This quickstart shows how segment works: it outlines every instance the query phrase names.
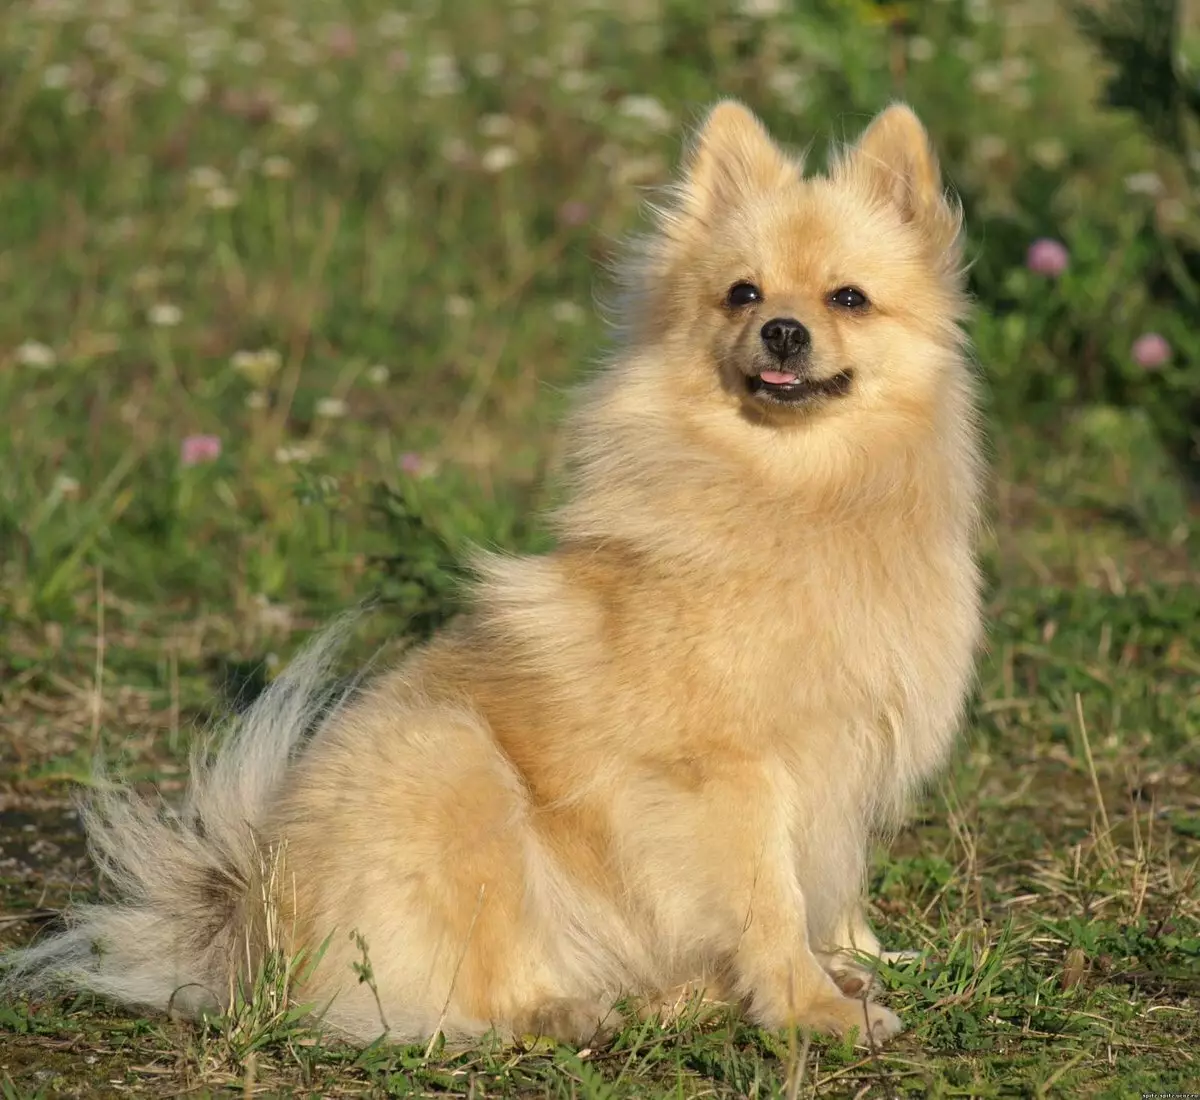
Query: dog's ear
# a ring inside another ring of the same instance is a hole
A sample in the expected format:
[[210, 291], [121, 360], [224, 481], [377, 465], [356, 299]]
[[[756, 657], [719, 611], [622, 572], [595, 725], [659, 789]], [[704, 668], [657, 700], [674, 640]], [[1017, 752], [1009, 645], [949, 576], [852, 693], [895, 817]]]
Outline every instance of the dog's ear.
[[835, 170], [835, 178], [851, 176], [862, 184], [874, 198], [897, 209], [905, 221], [913, 223], [925, 232], [934, 248], [944, 252], [954, 251], [961, 232], [961, 210], [946, 197], [937, 158], [925, 129], [915, 113], [905, 104], [895, 103], [881, 111], [871, 123], [858, 141], [839, 162]]
[[686, 161], [679, 189], [681, 212], [707, 223], [716, 212], [736, 207], [747, 195], [768, 193], [798, 178], [802, 167], [775, 144], [757, 117], [745, 106], [735, 100], [723, 100], [713, 107], [697, 133]]

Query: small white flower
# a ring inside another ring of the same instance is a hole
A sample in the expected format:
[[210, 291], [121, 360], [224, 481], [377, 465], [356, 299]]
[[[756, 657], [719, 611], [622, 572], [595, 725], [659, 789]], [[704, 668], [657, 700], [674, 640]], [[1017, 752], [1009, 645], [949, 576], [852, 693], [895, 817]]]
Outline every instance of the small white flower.
[[164, 88], [168, 84], [170, 76], [169, 70], [165, 65], [155, 62], [147, 62], [139, 67], [138, 72], [139, 79], [148, 86], [158, 89]]
[[429, 56], [426, 60], [423, 88], [425, 94], [431, 97], [442, 97], [457, 94], [463, 90], [464, 82], [456, 60], [451, 54], [437, 53]]
[[627, 95], [618, 103], [618, 110], [621, 115], [643, 123], [653, 129], [665, 132], [674, 127], [674, 120], [671, 114], [659, 100], [650, 95]]
[[75, 478], [66, 474], [59, 474], [56, 478], [54, 484], [54, 490], [62, 497], [68, 499], [74, 499], [79, 495], [80, 487], [80, 482]]
[[163, 277], [162, 271], [154, 266], [145, 266], [134, 271], [129, 283], [136, 292], [144, 293], [155, 290], [159, 285]]
[[269, 178], [276, 179], [290, 178], [294, 173], [294, 166], [288, 158], [278, 155], [271, 155], [263, 159], [261, 166], [262, 173]]
[[205, 99], [208, 93], [209, 87], [207, 80], [201, 75], [196, 73], [189, 73], [180, 80], [179, 87], [179, 93], [184, 102], [194, 105]]
[[114, 40], [113, 32], [107, 24], [93, 24], [88, 27], [84, 35], [84, 40], [90, 48], [99, 52], [107, 52]]
[[219, 169], [209, 166], [197, 166], [189, 172], [188, 181], [191, 186], [204, 191], [210, 191], [223, 186], [225, 181], [223, 174]]
[[463, 167], [471, 162], [472, 156], [470, 147], [463, 139], [453, 136], [444, 140], [441, 147], [441, 153], [447, 162], [457, 167]]
[[365, 373], [367, 380], [372, 383], [378, 385], [384, 384], [390, 376], [390, 372], [387, 366], [380, 364], [376, 364], [369, 367]]
[[381, 15], [376, 24], [377, 30], [381, 37], [388, 38], [398, 38], [404, 36], [409, 28], [409, 16], [405, 13], [390, 11]]
[[448, 316], [458, 319], [466, 318], [473, 314], [475, 306], [471, 300], [461, 295], [451, 295], [446, 300], [444, 308]]
[[17, 348], [16, 355], [17, 360], [21, 365], [35, 369], [44, 370], [50, 369], [56, 365], [57, 358], [53, 349], [47, 345], [36, 341], [26, 341]]
[[1006, 83], [1004, 74], [1000, 66], [982, 66], [975, 71], [971, 78], [971, 84], [975, 91], [983, 95], [995, 95], [1002, 91]]
[[230, 363], [234, 370], [248, 378], [257, 387], [263, 387], [282, 365], [282, 355], [275, 349], [269, 348], [254, 350], [238, 350], [231, 358]]
[[171, 303], [157, 303], [148, 310], [148, 319], [151, 325], [158, 327], [173, 327], [179, 324], [182, 319], [182, 312], [179, 307]]
[[1161, 196], [1165, 190], [1165, 186], [1160, 176], [1152, 171], [1143, 171], [1125, 177], [1124, 182], [1125, 189], [1131, 194], [1143, 195], [1153, 197]]
[[977, 157], [985, 163], [1000, 159], [1006, 155], [1009, 147], [1004, 138], [994, 134], [984, 134], [974, 144], [974, 150]]
[[289, 60], [298, 67], [305, 68], [313, 66], [318, 60], [318, 51], [311, 43], [301, 40], [293, 40], [288, 43], [287, 52]]
[[483, 116], [478, 122], [478, 130], [481, 135], [494, 140], [510, 137], [516, 128], [514, 120], [510, 116], [503, 114], [489, 114]]
[[501, 74], [503, 67], [503, 61], [500, 54], [489, 52], [477, 56], [474, 60], [473, 65], [475, 72], [484, 79], [493, 79]]
[[208, 194], [206, 200], [210, 207], [217, 210], [231, 209], [239, 204], [238, 192], [231, 188], [222, 186], [213, 189]]
[[71, 79], [71, 69], [69, 65], [63, 64], [55, 64], [47, 67], [42, 73], [42, 84], [44, 88], [57, 90], [67, 87]]
[[1054, 137], [1035, 142], [1030, 148], [1030, 154], [1035, 163], [1048, 170], [1054, 170], [1061, 166], [1067, 159], [1067, 151], [1063, 143]]
[[277, 119], [284, 128], [297, 132], [308, 129], [316, 122], [319, 115], [319, 108], [313, 102], [304, 102], [298, 104], [281, 106], [277, 113]]
[[261, 64], [266, 54], [265, 46], [259, 40], [247, 39], [238, 42], [234, 52], [236, 60], [247, 67], [255, 67]]
[[489, 148], [484, 152], [481, 158], [481, 166], [486, 172], [497, 174], [514, 166], [520, 160], [516, 149], [507, 145], [497, 145]]
[[318, 455], [320, 449], [315, 443], [301, 442], [281, 446], [276, 449], [275, 457], [278, 462], [286, 464], [297, 463], [303, 464], [309, 462]]
[[260, 390], [255, 390], [246, 395], [245, 402], [246, 407], [252, 410], [260, 410], [266, 408], [268, 404], [268, 398], [267, 394]]
[[342, 398], [332, 397], [323, 397], [316, 402], [314, 410], [316, 416], [327, 419], [336, 419], [344, 417], [348, 411], [346, 402]]
[[554, 303], [551, 309], [551, 316], [557, 323], [574, 325], [581, 324], [586, 318], [586, 311], [574, 301], [566, 300], [561, 300]]
[[586, 92], [595, 87], [597, 81], [594, 75], [581, 69], [568, 69], [559, 74], [559, 86], [563, 91], [574, 95]]
[[1001, 69], [1007, 81], [1019, 81], [1027, 79], [1032, 74], [1032, 66], [1028, 58], [1018, 55], [1006, 58], [1001, 64]]
[[738, 6], [739, 13], [749, 18], [760, 19], [767, 19], [781, 14], [784, 8], [782, 0], [741, 0]]
[[911, 38], [908, 43], [908, 55], [911, 60], [919, 63], [928, 62], [936, 56], [936, 47], [932, 40], [926, 37], [917, 35]]

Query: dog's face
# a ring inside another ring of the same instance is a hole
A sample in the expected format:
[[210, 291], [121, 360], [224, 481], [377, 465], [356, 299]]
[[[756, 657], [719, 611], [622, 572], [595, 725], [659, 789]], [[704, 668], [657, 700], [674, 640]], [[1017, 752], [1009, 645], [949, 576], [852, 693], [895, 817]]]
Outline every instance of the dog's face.
[[943, 195], [939, 172], [924, 129], [909, 109], [897, 105], [884, 111], [826, 176], [805, 178], [802, 165], [775, 145], [752, 114], [738, 104], [722, 103], [712, 111], [700, 132], [673, 208], [662, 213], [662, 234], [646, 256], [640, 323], [657, 329], [678, 396], [713, 408], [713, 396], [743, 420], [772, 427], [798, 427], [871, 412], [888, 419], [921, 412], [934, 398], [947, 370], [958, 369], [964, 300], [959, 249], [960, 217]]

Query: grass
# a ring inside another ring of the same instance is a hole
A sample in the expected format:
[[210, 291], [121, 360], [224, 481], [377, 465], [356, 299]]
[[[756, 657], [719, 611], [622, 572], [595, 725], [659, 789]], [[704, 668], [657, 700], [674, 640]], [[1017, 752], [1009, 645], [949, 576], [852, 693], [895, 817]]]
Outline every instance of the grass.
[[[355, 651], [429, 632], [454, 609], [456, 557], [470, 540], [532, 549], [546, 544], [535, 514], [554, 497], [562, 394], [604, 345], [592, 298], [614, 237], [635, 225], [641, 185], [665, 178], [682, 124], [718, 91], [742, 94], [799, 141], [841, 134], [894, 92], [941, 85], [903, 85], [889, 30], [849, 3], [754, 19], [727, 7], [536, 4], [477, 10], [427, 4], [402, 18], [380, 1], [317, 3], [39, 2], [0, 11], [0, 906], [0, 942], [19, 944], [36, 930], [24, 917], [96, 890], [68, 804], [99, 749], [139, 780], [178, 793], [193, 730], [284, 663], [310, 629], [352, 601], [382, 597]], [[1047, 405], [1013, 416], [996, 400], [989, 569], [991, 643], [960, 754], [873, 871], [874, 920], [888, 944], [920, 948], [918, 962], [884, 969], [880, 978], [909, 1031], [879, 1053], [754, 1031], [724, 1011], [689, 1005], [674, 1022], [630, 1022], [604, 1050], [343, 1048], [314, 1036], [284, 998], [290, 965], [275, 959], [227, 1017], [199, 1025], [120, 1013], [92, 1000], [0, 1003], [0, 1096], [319, 1095], [620, 1097], [749, 1096], [1121, 1097], [1196, 1090], [1200, 1077], [1200, 515], [1138, 410]], [[985, 299], [976, 334], [987, 377], [1006, 386], [1026, 361], [1066, 367], [1065, 349], [1031, 334], [1009, 343]], [[1064, 102], [1092, 94], [1098, 63], [1072, 38], [1062, 70], [1081, 73]], [[1017, 5], [970, 31], [981, 52], [1010, 39]], [[948, 167], [969, 186], [981, 171], [947, 119]], [[215, 461], [181, 463], [185, 438], [218, 436]], [[962, 58], [947, 49], [929, 64], [952, 81]], [[976, 238], [985, 270], [1008, 246]], [[978, 183], [973, 209], [997, 200]]]

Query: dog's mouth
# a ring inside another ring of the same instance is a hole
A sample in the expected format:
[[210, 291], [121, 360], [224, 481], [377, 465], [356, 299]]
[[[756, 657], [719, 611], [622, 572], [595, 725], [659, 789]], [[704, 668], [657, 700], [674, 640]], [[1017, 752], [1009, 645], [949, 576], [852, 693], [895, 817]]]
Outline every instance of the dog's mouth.
[[751, 396], [760, 401], [777, 404], [796, 404], [822, 397], [841, 397], [849, 392], [853, 378], [853, 371], [848, 369], [826, 378], [816, 379], [792, 372], [781, 370], [765, 370], [746, 378], [747, 389]]

